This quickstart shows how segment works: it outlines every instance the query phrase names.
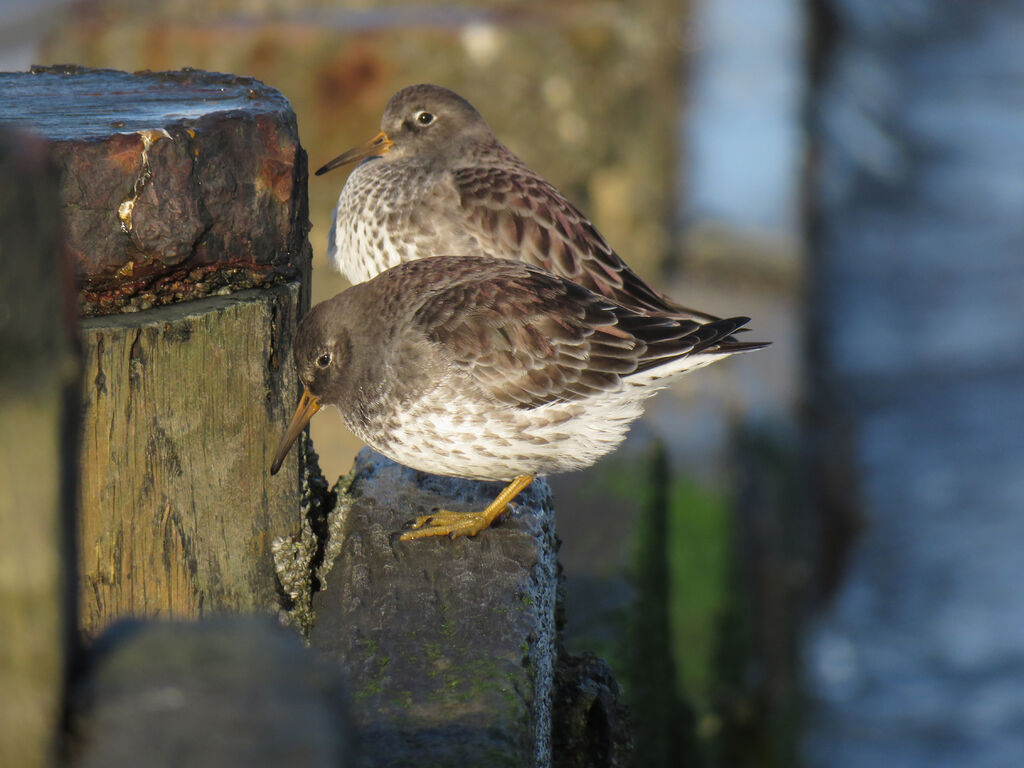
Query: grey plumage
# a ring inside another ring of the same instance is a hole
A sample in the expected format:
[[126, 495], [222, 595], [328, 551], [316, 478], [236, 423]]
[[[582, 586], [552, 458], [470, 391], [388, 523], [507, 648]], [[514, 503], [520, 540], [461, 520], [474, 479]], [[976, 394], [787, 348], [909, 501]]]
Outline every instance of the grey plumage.
[[729, 355], [764, 345], [734, 341], [730, 336], [748, 321], [742, 317], [705, 322], [640, 314], [539, 268], [508, 260], [473, 257], [428, 257], [395, 267], [314, 307], [298, 326], [294, 347], [298, 376], [318, 405], [336, 405], [350, 429], [375, 449], [408, 466], [433, 473], [492, 480], [581, 468], [614, 449], [641, 411], [644, 400], [675, 377]]
[[471, 255], [520, 260], [569, 279], [620, 304], [648, 314], [662, 314], [704, 322], [717, 319], [706, 313], [682, 307], [647, 284], [627, 266], [583, 213], [498, 141], [480, 114], [469, 103], [450, 90], [434, 85], [415, 85], [399, 91], [387, 102], [378, 137], [337, 157], [317, 171], [319, 175], [346, 163], [363, 160], [344, 184], [333, 218], [328, 257], [353, 282], [362, 282], [399, 263], [439, 254]]

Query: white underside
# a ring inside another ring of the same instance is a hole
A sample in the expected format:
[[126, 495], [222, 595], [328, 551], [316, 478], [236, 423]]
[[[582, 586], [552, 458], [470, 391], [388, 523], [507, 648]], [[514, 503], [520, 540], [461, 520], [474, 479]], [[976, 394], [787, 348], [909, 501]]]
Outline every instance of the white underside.
[[353, 284], [364, 282], [376, 276], [381, 271], [379, 261], [382, 258], [386, 260], [384, 269], [389, 269], [404, 262], [403, 254], [407, 253], [406, 249], [399, 250], [398, 246], [385, 232], [381, 232], [378, 239], [370, 229], [367, 217], [347, 214], [336, 206], [332, 215], [333, 221], [329, 237], [327, 256], [330, 264]]
[[379, 452], [404, 465], [424, 472], [483, 480], [510, 480], [518, 475], [559, 473], [589, 466], [621, 444], [632, 422], [642, 414], [644, 401], [676, 377], [721, 358], [716, 355], [701, 355], [678, 360], [654, 370], [627, 378], [619, 390], [572, 402], [557, 402], [529, 410], [462, 397], [449, 383], [443, 383], [427, 402], [423, 399], [390, 417], [386, 431], [390, 439], [383, 442], [371, 434], [364, 434], [354, 425], [349, 425], [358, 436]]
[[[428, 399], [417, 401], [363, 432], [356, 424], [348, 425], [367, 444], [393, 460], [420, 471], [483, 480], [510, 480], [518, 475], [555, 473], [587, 467], [616, 448], [623, 440], [632, 422], [642, 414], [643, 401], [679, 376], [727, 356], [717, 353], [675, 359], [657, 368], [627, 377], [618, 390], [571, 402], [558, 402], [529, 410], [464, 396], [466, 384], [459, 388], [451, 378], [441, 383]], [[390, 217], [391, 226], [403, 220], [416, 207], [407, 188], [391, 185], [367, 164], [357, 167], [348, 179], [334, 211], [328, 253], [331, 264], [355, 284], [378, 275], [383, 255], [386, 269], [425, 255], [454, 254], [469, 255], [475, 251], [447, 221], [417, 222], [418, 240], [397, 241], [391, 237], [392, 227], [381, 224]], [[376, 209], [369, 212], [370, 200]]]
[[375, 161], [360, 165], [351, 173], [342, 190], [333, 213], [327, 255], [332, 265], [352, 283], [360, 283], [370, 279], [386, 269], [426, 256], [437, 255], [482, 255], [477, 243], [457, 221], [445, 216], [432, 216], [423, 204], [425, 194], [436, 204], [443, 206], [446, 194], [453, 211], [458, 203], [457, 193], [443, 184], [411, 183], [404, 173], [414, 174], [417, 168], [396, 164], [385, 165]]

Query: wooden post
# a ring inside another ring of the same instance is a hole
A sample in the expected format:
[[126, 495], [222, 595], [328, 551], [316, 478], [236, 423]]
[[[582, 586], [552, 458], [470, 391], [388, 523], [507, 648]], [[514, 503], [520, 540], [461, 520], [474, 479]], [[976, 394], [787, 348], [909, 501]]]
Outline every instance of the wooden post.
[[801, 475], [807, 479], [818, 564], [811, 578], [819, 601], [808, 623], [801, 669], [802, 765], [854, 768], [886, 764], [987, 766], [1019, 765], [1024, 752], [1020, 691], [1024, 688], [1024, 593], [1020, 588], [1024, 514], [1024, 322], [1024, 229], [1021, 225], [1024, 113], [1024, 59], [1019, 54], [1024, 8], [1020, 3], [927, 2], [903, 5], [823, 0], [814, 3], [817, 77], [807, 111], [814, 159], [809, 176], [808, 321], [810, 348], [804, 445], [813, 449]]
[[83, 435], [79, 519], [82, 630], [89, 636], [120, 615], [195, 617], [216, 611], [276, 611], [278, 589], [270, 554], [270, 541], [298, 527], [300, 511], [299, 455], [274, 479], [268, 473], [271, 454], [298, 397], [290, 353], [291, 332], [308, 303], [309, 259], [305, 154], [299, 144], [295, 117], [282, 94], [252, 79], [201, 72], [143, 73], [50, 68], [0, 76], [0, 86], [20, 94], [0, 120], [26, 123], [47, 139], [62, 171], [60, 189], [67, 239], [79, 282], [85, 356], [82, 386]]
[[0, 131], [0, 305], [0, 765], [33, 768], [55, 764], [74, 619], [72, 539], [78, 372], [71, 331], [75, 315], [60, 279], [63, 269], [59, 238], [56, 179], [43, 142]]
[[553, 511], [548, 483], [538, 479], [516, 500], [517, 511], [474, 538], [397, 541], [391, 535], [405, 520], [438, 507], [461, 509], [483, 508], [502, 486], [416, 473], [364, 448], [357, 459], [350, 488], [340, 490], [336, 507], [328, 516], [325, 557], [316, 574], [322, 589], [312, 595], [316, 618], [310, 637], [310, 646], [343, 665], [352, 689], [353, 718], [364, 737], [365, 758], [375, 766], [426, 765], [493, 765], [550, 766], [557, 640], [556, 617], [557, 566]]
[[341, 671], [304, 647], [300, 639], [273, 619], [258, 617], [221, 617], [199, 622], [120, 622], [101, 635], [85, 654], [72, 698], [70, 718], [75, 725], [69, 751], [71, 768], [170, 768], [180, 766], [216, 766], [220, 768], [352, 768], [358, 764]]
[[120, 615], [196, 617], [210, 611], [276, 610], [277, 596], [269, 546], [273, 538], [299, 525], [298, 470], [291, 471], [291, 482], [271, 479], [267, 471], [290, 407], [280, 393], [296, 389], [293, 367], [274, 366], [274, 357], [283, 358], [294, 328], [300, 288], [294, 284], [186, 302], [135, 314], [91, 318], [83, 322], [84, 368], [81, 511], [83, 625], [91, 630]]

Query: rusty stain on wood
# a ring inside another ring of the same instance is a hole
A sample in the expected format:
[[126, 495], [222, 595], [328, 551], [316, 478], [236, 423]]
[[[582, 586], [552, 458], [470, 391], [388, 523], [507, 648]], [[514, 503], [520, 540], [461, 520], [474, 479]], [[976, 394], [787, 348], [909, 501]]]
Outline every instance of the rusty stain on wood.
[[75, 264], [83, 317], [135, 311], [185, 300], [291, 281], [307, 268], [308, 201], [306, 192], [307, 160], [299, 141], [295, 116], [281, 93], [251, 78], [197, 71], [131, 73], [70, 67], [37, 67], [30, 72], [0, 73], [0, 87], [9, 98], [0, 103], [0, 124], [26, 125], [46, 140], [61, 172], [61, 207], [66, 226], [66, 247]]

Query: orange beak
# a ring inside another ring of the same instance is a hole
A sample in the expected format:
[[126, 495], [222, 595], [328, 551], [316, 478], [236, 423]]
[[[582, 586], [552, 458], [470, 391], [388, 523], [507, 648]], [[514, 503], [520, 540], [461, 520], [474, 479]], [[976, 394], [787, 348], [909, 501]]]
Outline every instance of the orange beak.
[[296, 439], [312, 418], [322, 407], [318, 399], [306, 388], [290, 423], [279, 444], [270, 469], [271, 475], [276, 474]]
[[338, 167], [373, 156], [380, 156], [388, 152], [394, 142], [389, 139], [385, 132], [382, 131], [368, 141], [352, 148], [330, 161], [316, 171], [315, 175], [320, 176]]

